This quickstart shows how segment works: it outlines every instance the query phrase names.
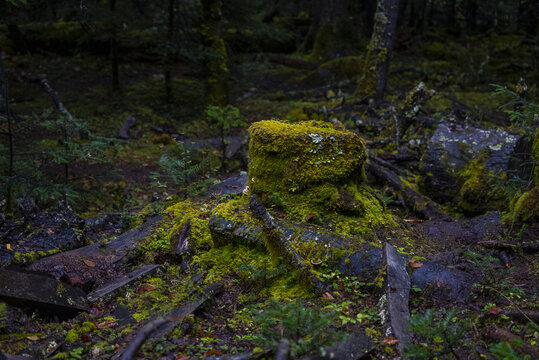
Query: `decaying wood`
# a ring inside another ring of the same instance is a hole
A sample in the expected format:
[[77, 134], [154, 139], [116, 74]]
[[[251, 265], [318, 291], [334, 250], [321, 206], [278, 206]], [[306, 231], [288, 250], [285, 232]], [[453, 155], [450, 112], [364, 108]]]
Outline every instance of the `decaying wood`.
[[176, 255], [180, 255], [184, 253], [188, 250], [189, 243], [188, 241], [191, 234], [191, 221], [189, 218], [187, 222], [184, 226], [179, 236], [179, 238], [176, 250]]
[[370, 159], [367, 163], [367, 169], [378, 178], [383, 181], [396, 190], [401, 192], [405, 205], [409, 208], [427, 219], [440, 219], [449, 221], [453, 220], [450, 216], [442, 212], [437, 204], [418, 193], [402, 181], [399, 176], [392, 171], [383, 167]]
[[136, 118], [132, 116], [128, 116], [125, 121], [120, 130], [119, 133], [118, 137], [122, 139], [128, 139], [131, 137], [129, 133], [130, 128], [134, 126], [136, 122]]
[[503, 314], [509, 317], [514, 320], [525, 322], [532, 322], [536, 324], [539, 324], [539, 311], [527, 310], [522, 310], [518, 309], [520, 310], [505, 310], [504, 309]]
[[[534, 347], [529, 345], [523, 340], [518, 336], [505, 329], [497, 327], [488, 327], [484, 332], [484, 336], [493, 341], [498, 342], [510, 342], [514, 350], [523, 355], [530, 355], [532, 358], [539, 359], [539, 350]], [[523, 345], [516, 345], [521, 344]]]
[[250, 208], [255, 218], [263, 221], [265, 229], [264, 229], [270, 246], [275, 248], [283, 257], [288, 264], [298, 270], [303, 274], [305, 279], [309, 279], [315, 291], [320, 295], [325, 292], [325, 286], [312, 272], [309, 266], [307, 266], [305, 261], [295, 250], [286, 239], [279, 229], [279, 228], [274, 219], [267, 211], [263, 204], [252, 195], [250, 198]]
[[290, 346], [289, 342], [285, 340], [281, 340], [278, 345], [277, 350], [275, 356], [275, 360], [287, 360]]
[[421, 159], [418, 155], [410, 153], [396, 153], [398, 154], [390, 153], [380, 153], [382, 154], [378, 154], [378, 157], [384, 160], [389, 160], [397, 162], [413, 161], [417, 161]]
[[122, 356], [120, 360], [130, 360], [135, 358], [138, 351], [148, 337], [161, 326], [171, 321], [171, 319], [167, 317], [168, 318], [163, 318], [152, 321], [146, 325], [138, 332], [137, 336], [133, 342], [131, 342], [129, 346]]
[[377, 157], [370, 154], [369, 153], [369, 158], [380, 165], [392, 170], [396, 173], [401, 176], [406, 176], [408, 175], [407, 171], [403, 169], [396, 165], [392, 164], [392, 163]]
[[318, 67], [316, 64], [299, 59], [295, 59], [285, 55], [279, 54], [275, 54], [271, 53], [267, 55], [270, 61], [276, 63], [290, 67], [299, 69], [314, 70]]
[[539, 251], [539, 243], [527, 243], [529, 242], [519, 244], [505, 243], [493, 240], [487, 241], [481, 241], [476, 244], [488, 248], [502, 250], [516, 250], [521, 249], [527, 252], [535, 252]]

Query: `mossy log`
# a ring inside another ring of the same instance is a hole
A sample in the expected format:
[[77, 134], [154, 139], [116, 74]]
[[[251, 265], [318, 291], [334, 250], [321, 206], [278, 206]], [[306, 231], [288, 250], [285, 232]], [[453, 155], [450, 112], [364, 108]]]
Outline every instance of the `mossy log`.
[[452, 218], [440, 210], [438, 205], [415, 191], [403, 181], [402, 181], [400, 177], [392, 171], [377, 164], [373, 161], [369, 161], [367, 164], [369, 171], [378, 178], [382, 180], [396, 190], [401, 192], [404, 201], [407, 207], [427, 219], [441, 219], [450, 221]]

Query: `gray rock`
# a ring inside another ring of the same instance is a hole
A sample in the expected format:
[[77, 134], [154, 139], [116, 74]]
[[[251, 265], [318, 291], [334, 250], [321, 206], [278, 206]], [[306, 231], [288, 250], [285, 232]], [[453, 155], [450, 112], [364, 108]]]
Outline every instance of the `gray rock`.
[[329, 359], [352, 360], [356, 360], [361, 359], [374, 350], [375, 346], [373, 342], [363, 331], [353, 333], [345, 340], [331, 347], [324, 348], [323, 355], [309, 355], [299, 358], [302, 360], [320, 360]]
[[509, 133], [501, 129], [486, 129], [469, 125], [465, 126], [447, 121], [443, 121], [438, 125], [437, 129], [431, 138], [423, 157], [420, 172], [423, 177], [426, 191], [431, 198], [439, 202], [445, 202], [451, 200], [458, 191], [456, 178], [458, 173], [466, 168], [470, 161], [484, 155], [485, 159], [485, 170], [490, 171], [504, 171], [508, 169], [510, 158], [513, 153], [520, 136]]
[[436, 300], [439, 301], [458, 302], [463, 303], [468, 302], [474, 281], [472, 276], [462, 271], [446, 267], [435, 262], [423, 262], [423, 266], [414, 270], [411, 277], [411, 283], [423, 290], [429, 288], [433, 292], [429, 294]]
[[210, 188], [208, 191], [209, 194], [215, 196], [221, 195], [240, 194], [245, 188], [247, 184], [248, 180], [248, 176], [247, 172], [243, 171], [238, 174], [234, 175], [233, 176]]
[[27, 273], [9, 270], [0, 270], [0, 299], [15, 306], [22, 307], [30, 307], [65, 316], [75, 316], [77, 313], [88, 310], [88, 305], [85, 294], [82, 290], [49, 277], [37, 274]]

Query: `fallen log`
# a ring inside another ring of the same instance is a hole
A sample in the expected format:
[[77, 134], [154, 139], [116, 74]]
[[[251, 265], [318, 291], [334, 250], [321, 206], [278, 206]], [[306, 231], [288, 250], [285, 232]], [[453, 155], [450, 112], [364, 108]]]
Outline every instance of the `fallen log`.
[[267, 54], [268, 59], [272, 62], [294, 68], [308, 70], [314, 70], [318, 68], [316, 64], [299, 59], [297, 59], [281, 54], [269, 53], [271, 54]]
[[113, 279], [114, 272], [109, 271], [118, 266], [120, 262], [125, 263], [136, 255], [135, 251], [138, 246], [151, 232], [161, 218], [161, 216], [157, 216], [136, 228], [129, 231], [113, 239], [106, 243], [96, 243], [40, 259], [32, 263], [28, 268], [30, 271], [37, 271], [55, 276], [57, 275], [57, 267], [60, 263], [63, 267], [62, 271], [68, 275], [77, 278], [77, 282], [84, 284], [94, 282], [98, 285], [102, 285]]
[[449, 221], [454, 220], [450, 216], [442, 212], [437, 204], [418, 193], [408, 185], [396, 174], [392, 171], [383, 167], [370, 159], [367, 163], [367, 169], [375, 176], [396, 190], [401, 192], [404, 201], [406, 206], [426, 219], [439, 219]]
[[263, 204], [257, 200], [254, 196], [251, 196], [249, 205], [254, 217], [262, 221], [265, 227], [264, 231], [268, 240], [268, 244], [276, 249], [283, 257], [287, 263], [295, 269], [297, 269], [303, 274], [305, 278], [309, 280], [317, 294], [320, 295], [324, 293], [325, 287], [323, 283], [312, 273], [311, 269], [307, 266], [305, 261], [290, 244], [282, 232], [278, 227], [274, 219], [266, 210]]
[[223, 290], [223, 284], [219, 283], [215, 283], [209, 285], [203, 289], [198, 298], [194, 301], [176, 308], [169, 313], [166, 317], [154, 320], [145, 325], [138, 333], [135, 339], [128, 347], [122, 355], [121, 360], [130, 360], [135, 358], [139, 349], [149, 337], [156, 339], [166, 336], [169, 332], [173, 330], [177, 321], [181, 321], [185, 317], [191, 315], [203, 305], [211, 298]]
[[139, 349], [150, 335], [160, 327], [165, 324], [171, 321], [171, 319], [167, 317], [167, 318], [158, 319], [150, 322], [143, 327], [138, 333], [137, 336], [133, 342], [131, 342], [129, 346], [122, 356], [120, 360], [130, 360], [135, 358], [137, 353]]

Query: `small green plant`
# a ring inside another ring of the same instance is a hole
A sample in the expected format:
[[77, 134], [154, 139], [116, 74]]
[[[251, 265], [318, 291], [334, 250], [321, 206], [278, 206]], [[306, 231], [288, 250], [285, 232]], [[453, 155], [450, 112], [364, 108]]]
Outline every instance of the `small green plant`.
[[221, 170], [224, 174], [226, 171], [226, 141], [225, 137], [227, 132], [233, 127], [246, 126], [247, 124], [242, 117], [239, 109], [231, 104], [224, 107], [210, 105], [207, 106], [205, 111], [207, 118], [210, 122], [210, 126], [218, 130], [221, 143]]
[[[205, 157], [200, 161], [195, 161], [194, 150], [179, 144], [172, 147], [163, 153], [159, 162], [159, 166], [164, 170], [165, 174], [161, 174], [157, 172], [152, 172], [151, 176], [152, 180], [151, 186], [154, 188], [167, 188], [166, 182], [180, 188], [179, 190], [184, 192], [184, 196], [194, 196], [205, 190], [208, 184], [214, 183], [214, 179], [207, 175], [200, 180], [196, 181], [193, 179], [197, 176], [209, 171], [210, 164], [209, 157]], [[163, 193], [168, 196], [167, 192]]]
[[539, 124], [539, 104], [527, 100], [523, 95], [526, 91], [523, 89], [518, 90], [518, 87], [522, 87], [522, 85], [517, 85], [517, 91], [513, 91], [507, 88], [507, 86], [503, 86], [496, 84], [491, 84], [489, 85], [495, 88], [493, 94], [496, 96], [509, 98], [509, 101], [499, 107], [504, 110], [503, 111], [509, 115], [510, 120], [514, 125], [524, 129], [529, 137], [532, 137], [535, 129]]
[[325, 313], [319, 309], [311, 309], [306, 307], [299, 298], [284, 305], [273, 298], [269, 305], [265, 308], [263, 312], [253, 311], [254, 322], [258, 325], [258, 334], [254, 338], [255, 343], [264, 348], [269, 348], [275, 352], [279, 343], [283, 340], [287, 340], [290, 345], [290, 357], [294, 358], [309, 353], [320, 351], [324, 347], [330, 346], [338, 341], [344, 339], [345, 335], [342, 333], [328, 329], [332, 324], [336, 317], [334, 312]]
[[7, 307], [5, 303], [1, 302], [0, 303], [0, 333], [1, 333], [6, 324], [6, 319], [5, 314], [7, 310]]
[[517, 353], [515, 351], [508, 342], [502, 342], [497, 344], [490, 347], [490, 351], [493, 356], [498, 360], [531, 360], [531, 356], [527, 355], [521, 356]]
[[427, 309], [424, 314], [416, 314], [411, 316], [408, 320], [417, 342], [406, 346], [404, 350], [403, 356], [408, 359], [435, 359], [443, 355], [452, 354], [455, 358], [459, 358], [455, 351], [460, 347], [463, 337], [464, 331], [457, 322], [454, 311], [450, 311], [441, 318], [437, 318], [432, 309]]
[[82, 359], [82, 355], [84, 351], [84, 348], [80, 347], [74, 349], [69, 353], [70, 359]]

